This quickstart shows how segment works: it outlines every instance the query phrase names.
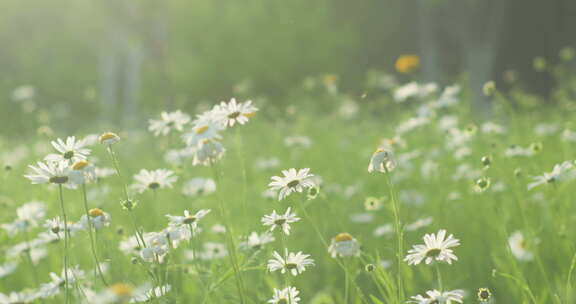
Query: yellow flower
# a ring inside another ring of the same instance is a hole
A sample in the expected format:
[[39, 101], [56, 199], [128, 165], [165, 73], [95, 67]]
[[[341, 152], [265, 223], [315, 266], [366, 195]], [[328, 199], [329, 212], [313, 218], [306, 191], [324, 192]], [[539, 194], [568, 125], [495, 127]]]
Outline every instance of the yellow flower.
[[395, 67], [396, 71], [400, 73], [409, 73], [414, 70], [418, 68], [420, 64], [420, 57], [416, 55], [402, 55], [396, 60]]

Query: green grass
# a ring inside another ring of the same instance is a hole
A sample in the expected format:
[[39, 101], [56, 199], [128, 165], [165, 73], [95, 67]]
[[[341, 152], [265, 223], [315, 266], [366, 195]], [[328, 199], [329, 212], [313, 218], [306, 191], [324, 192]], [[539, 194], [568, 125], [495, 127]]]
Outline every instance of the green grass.
[[[297, 102], [295, 113], [286, 114], [281, 107], [256, 105], [262, 109], [248, 124], [223, 131], [226, 154], [216, 166], [222, 176], [215, 193], [195, 198], [186, 197], [181, 192], [182, 183], [194, 177], [214, 178], [211, 167], [193, 167], [189, 160], [177, 167], [163, 160], [165, 150], [182, 146], [177, 137], [157, 138], [146, 132], [145, 123], [137, 130], [115, 130], [123, 139], [114, 146], [124, 178], [109, 176], [87, 186], [90, 208], [99, 207], [112, 216], [111, 225], [97, 232], [97, 249], [100, 259], [111, 264], [105, 275], [107, 282], [138, 285], [152, 281], [147, 271], [164, 275], [173, 289], [167, 296], [153, 301], [160, 303], [241, 303], [229, 258], [207, 261], [186, 260], [184, 252], [190, 245], [185, 242], [169, 253], [167, 262], [162, 265], [142, 262], [132, 263], [133, 257], [118, 250], [118, 243], [135, 232], [129, 212], [121, 208], [122, 183], [132, 184], [132, 175], [143, 169], [169, 168], [179, 177], [173, 188], [133, 195], [138, 204], [134, 211], [137, 226], [146, 231], [159, 231], [168, 224], [165, 214], [181, 215], [184, 210], [212, 209], [199, 225], [204, 230], [192, 241], [192, 247], [208, 242], [225, 243], [225, 235], [211, 232], [212, 224], [224, 224], [219, 209], [219, 199], [223, 201], [228, 226], [232, 227], [235, 245], [252, 231], [263, 232], [266, 228], [259, 223], [262, 216], [292, 206], [302, 220], [292, 225], [292, 234], [284, 238], [275, 230], [276, 240], [257, 251], [235, 250], [242, 277], [243, 294], [247, 303], [264, 303], [272, 296], [273, 288], [282, 288], [289, 284], [298, 288], [303, 303], [400, 303], [412, 296], [438, 287], [435, 266], [401, 266], [404, 300], [398, 297], [397, 239], [395, 234], [376, 237], [372, 233], [377, 226], [393, 222], [391, 191], [398, 193], [402, 226], [424, 217], [433, 217], [433, 223], [416, 231], [404, 231], [403, 254], [415, 244], [422, 243], [423, 234], [445, 229], [462, 243], [453, 250], [459, 259], [451, 265], [439, 264], [445, 290], [466, 290], [465, 303], [477, 303], [476, 292], [481, 287], [490, 288], [496, 303], [571, 303], [569, 274], [575, 254], [573, 179], [526, 190], [531, 177], [551, 171], [555, 164], [574, 159], [574, 143], [563, 142], [558, 134], [572, 122], [574, 112], [551, 110], [543, 106], [527, 109], [519, 106], [513, 112], [496, 109], [491, 120], [506, 127], [507, 133], [499, 135], [484, 134], [479, 128], [465, 146], [470, 148], [470, 155], [457, 160], [446, 146], [446, 133], [438, 129], [438, 120], [449, 113], [459, 118], [458, 128], [462, 130], [473, 124], [480, 128], [484, 121], [469, 111], [466, 95], [460, 105], [439, 111], [430, 124], [405, 134], [406, 147], [395, 148], [395, 158], [401, 159], [411, 152], [419, 153], [413, 160], [399, 163], [397, 169], [390, 173], [393, 189], [386, 183], [386, 173], [370, 174], [366, 170], [371, 155], [383, 138], [392, 138], [399, 123], [414, 115], [416, 106], [392, 104], [389, 98], [377, 95], [361, 100], [359, 113], [349, 119], [341, 118], [332, 106], [344, 97], [306, 93], [306, 100], [324, 100], [317, 103]], [[0, 223], [13, 222], [17, 206], [32, 200], [46, 202], [48, 219], [59, 215], [58, 188], [50, 185], [32, 185], [23, 176], [27, 171], [26, 165], [43, 158], [51, 138], [39, 136], [3, 140], [0, 146], [4, 154], [22, 145], [30, 153], [2, 174]], [[280, 202], [261, 197], [272, 177], [289, 168], [311, 168], [311, 173], [322, 177], [321, 193], [317, 198], [305, 202], [308, 218], [298, 206], [304, 195], [292, 195]], [[60, 272], [62, 265], [62, 244], [47, 244], [48, 255], [33, 267], [22, 257], [15, 272], [0, 279], [0, 292], [20, 291], [50, 280], [49, 272]], [[274, 250], [281, 251], [283, 244], [292, 251], [303, 251], [314, 259], [315, 265], [295, 278], [266, 271], [266, 263]], [[86, 271], [88, 277], [79, 283], [84, 288], [100, 292], [106, 288], [91, 271], [94, 267], [87, 231], [80, 231], [71, 239], [70, 260]], [[332, 259], [320, 238], [328, 241], [342, 231], [352, 234], [362, 245], [361, 258]], [[535, 258], [530, 261], [518, 261], [510, 251], [507, 240], [514, 231], [522, 231]], [[454, 180], [453, 175], [461, 164], [467, 164], [481, 176], [491, 178], [491, 187], [481, 194], [473, 191], [475, 179]], [[81, 191], [64, 189], [64, 198], [69, 218], [76, 222], [84, 213]], [[507, 158], [503, 152], [512, 144], [526, 146], [541, 141], [543, 150], [530, 157]], [[92, 149], [91, 159], [98, 167], [113, 167], [104, 146], [96, 144]], [[311, 147], [286, 147], [284, 138], [291, 135], [307, 135], [312, 141]], [[11, 238], [3, 229], [0, 233], [1, 251], [25, 240], [22, 232]], [[532, 130], [541, 122], [557, 124], [560, 129], [552, 135], [538, 136]], [[368, 197], [385, 197], [383, 209], [366, 212], [363, 201]], [[271, 157], [281, 160], [277, 168], [261, 170], [255, 167], [256, 160]], [[351, 215], [369, 212], [374, 219], [367, 223], [352, 222]], [[439, 165], [428, 178], [421, 175], [422, 166], [432, 161]], [[82, 303], [86, 298], [74, 287], [72, 303]], [[62, 130], [59, 137], [87, 135], [73, 130]], [[43, 303], [64, 303], [62, 293]], [[482, 156], [492, 157], [491, 166], [483, 169]], [[32, 237], [46, 229], [36, 226], [29, 233]], [[347, 267], [350, 281], [347, 287], [342, 265]], [[367, 264], [376, 264], [376, 270], [370, 273], [364, 269]], [[382, 268], [380, 260], [391, 261], [391, 267]], [[460, 199], [449, 200], [452, 192], [459, 193]], [[88, 132], [99, 133], [109, 130], [89, 128]], [[424, 101], [412, 100], [409, 104], [420, 104]], [[522, 176], [513, 174], [519, 167]]]

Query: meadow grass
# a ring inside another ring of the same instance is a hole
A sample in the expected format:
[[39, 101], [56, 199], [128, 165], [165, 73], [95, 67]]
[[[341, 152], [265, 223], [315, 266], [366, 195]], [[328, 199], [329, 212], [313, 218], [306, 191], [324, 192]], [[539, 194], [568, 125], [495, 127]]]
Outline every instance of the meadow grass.
[[[85, 185], [88, 209], [99, 208], [111, 216], [108, 224], [90, 234], [83, 228], [73, 233], [68, 251], [69, 265], [79, 265], [85, 273], [69, 285], [70, 303], [122, 303], [131, 297], [107, 300], [127, 286], [153, 288], [170, 284], [170, 290], [146, 298], [155, 303], [265, 303], [271, 298], [274, 288], [297, 287], [302, 303], [402, 303], [429, 290], [463, 290], [465, 304], [481, 302], [476, 295], [479, 288], [489, 288], [494, 303], [573, 303], [573, 271], [575, 263], [573, 187], [574, 165], [556, 179], [528, 190], [533, 177], [551, 171], [555, 164], [574, 160], [574, 142], [562, 137], [563, 130], [572, 130], [573, 116], [567, 111], [497, 107], [490, 120], [503, 128], [501, 133], [487, 130], [486, 121], [471, 113], [466, 95], [457, 95], [460, 102], [433, 110], [424, 124], [399, 133], [400, 124], [419, 116], [419, 106], [438, 101], [438, 96], [412, 100], [400, 105], [376, 97], [343, 118], [336, 109], [300, 102], [286, 113], [273, 106], [263, 108], [247, 123], [222, 132], [225, 155], [209, 166], [194, 166], [189, 158], [180, 163], [165, 161], [165, 151], [184, 147], [177, 134], [156, 138], [145, 129], [115, 130], [122, 139], [112, 146], [120, 170]], [[59, 217], [59, 185], [30, 185], [27, 166], [51, 152], [50, 137], [3, 139], [1, 147], [5, 155], [22, 145], [26, 155], [2, 172], [0, 223], [15, 222], [17, 208], [32, 200], [45, 203], [45, 219]], [[16, 270], [2, 275], [0, 286], [1, 293], [21, 292], [29, 296], [43, 289], [39, 284], [51, 282], [50, 272], [62, 273], [63, 241], [58, 238], [41, 245], [38, 262], [24, 250], [17, 256], [3, 255], [0, 262], [18, 264]], [[182, 215], [184, 209], [194, 213], [204, 208], [212, 211], [197, 222], [197, 233], [184, 241], [166, 245], [148, 261], [136, 251], [127, 254], [118, 249], [121, 241], [133, 236], [142, 240], [145, 232], [160, 231], [168, 226], [167, 214]], [[421, 243], [423, 235], [445, 229], [461, 242], [453, 249], [457, 262], [409, 265], [404, 260], [408, 248]], [[288, 168], [309, 168], [321, 192], [313, 199], [307, 198], [307, 192], [291, 194], [284, 200], [263, 196], [272, 178]], [[243, 250], [238, 246], [252, 232], [265, 233], [261, 218], [275, 210], [281, 214], [290, 206], [301, 220], [291, 224], [291, 235], [284, 235], [278, 228], [272, 232], [275, 241]], [[284, 251], [309, 253], [315, 264], [296, 276], [266, 270], [273, 251]], [[179, 179], [170, 186], [139, 193], [129, 186], [140, 169], [170, 169]], [[0, 247], [5, 252], [49, 229], [42, 227], [44, 218], [11, 236], [8, 227], [0, 232]], [[361, 245], [360, 256], [333, 258], [327, 249], [334, 237], [346, 231]], [[68, 220], [76, 223], [86, 212], [82, 189], [62, 189]], [[393, 151], [396, 167], [389, 172], [366, 172], [373, 151], [382, 146]], [[198, 176], [215, 180], [217, 191], [192, 197], [182, 194], [183, 183]], [[89, 160], [99, 168], [115, 168], [105, 144], [93, 144]], [[45, 303], [64, 303], [64, 289], [56, 287], [53, 295], [36, 296], [33, 301]], [[285, 144], [288, 136], [306, 136], [311, 144]], [[219, 251], [201, 255], [206, 243], [222, 244]], [[258, 169], [258, 160], [276, 158], [279, 164]], [[365, 200], [374, 197], [383, 207], [366, 210]], [[523, 147], [524, 156], [507, 156], [512, 145]], [[89, 133], [61, 132], [60, 137], [83, 136]], [[509, 241], [519, 231], [524, 239], [516, 245]], [[489, 180], [489, 186], [478, 189], [479, 179]], [[459, 121], [442, 129], [449, 116]], [[224, 225], [226, 233], [213, 231], [215, 224]], [[389, 224], [380, 235], [375, 235], [376, 228]], [[100, 275], [94, 256], [104, 265]], [[419, 226], [409, 224], [430, 217]], [[126, 199], [136, 206], [126, 209]], [[229, 256], [219, 256], [226, 247]], [[90, 133], [109, 131], [90, 129]]]

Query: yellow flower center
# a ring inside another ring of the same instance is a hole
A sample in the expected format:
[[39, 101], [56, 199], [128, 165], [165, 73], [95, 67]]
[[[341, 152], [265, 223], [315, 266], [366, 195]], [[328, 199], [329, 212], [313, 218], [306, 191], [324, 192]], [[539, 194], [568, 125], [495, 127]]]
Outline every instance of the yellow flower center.
[[74, 151], [68, 151], [64, 153], [63, 157], [66, 159], [71, 159], [74, 155]]
[[133, 292], [133, 288], [131, 285], [123, 283], [118, 283], [111, 286], [110, 289], [115, 295], [122, 297], [129, 297], [131, 296]]
[[153, 190], [158, 189], [160, 186], [161, 185], [157, 182], [153, 182], [149, 184], [148, 187]]
[[426, 253], [426, 257], [430, 257], [434, 258], [439, 256], [441, 252], [441, 250], [437, 248], [432, 248], [434, 249], [429, 249]]
[[340, 242], [349, 241], [353, 240], [353, 237], [348, 233], [344, 232], [339, 234], [334, 238], [336, 242]]
[[89, 210], [89, 214], [91, 217], [95, 217], [102, 216], [104, 214], [103, 210], [102, 210], [98, 208], [94, 208]]
[[102, 144], [103, 143], [110, 140], [119, 140], [120, 138], [119, 136], [114, 133], [110, 132], [106, 132], [101, 135], [100, 134], [99, 140]]
[[186, 217], [183, 221], [184, 224], [191, 224], [193, 223], [198, 219], [194, 216], [190, 216]]
[[235, 112], [234, 112], [228, 115], [228, 118], [233, 119], [238, 118], [236, 117], [240, 116], [241, 113], [237, 111]]
[[199, 135], [205, 133], [209, 128], [209, 126], [205, 125], [203, 126], [201, 126], [194, 129], [195, 133]]
[[298, 180], [292, 180], [294, 181], [290, 181], [287, 185], [288, 187], [293, 188], [299, 185], [300, 181]]
[[81, 170], [85, 168], [85, 167], [89, 165], [89, 163], [88, 162], [84, 160], [80, 160], [73, 164], [72, 168], [74, 169], [72, 170]]
[[256, 114], [256, 112], [252, 112], [248, 113], [245, 113], [242, 115], [248, 118], [254, 117]]

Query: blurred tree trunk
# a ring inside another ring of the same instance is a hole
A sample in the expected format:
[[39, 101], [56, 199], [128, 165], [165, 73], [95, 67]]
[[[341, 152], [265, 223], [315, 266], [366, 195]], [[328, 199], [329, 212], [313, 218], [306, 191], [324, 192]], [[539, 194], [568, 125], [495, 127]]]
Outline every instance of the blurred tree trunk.
[[438, 7], [434, 2], [424, 1], [418, 1], [419, 26], [421, 55], [422, 59], [422, 80], [428, 82], [442, 82], [444, 75], [441, 62], [441, 46], [438, 38]]

